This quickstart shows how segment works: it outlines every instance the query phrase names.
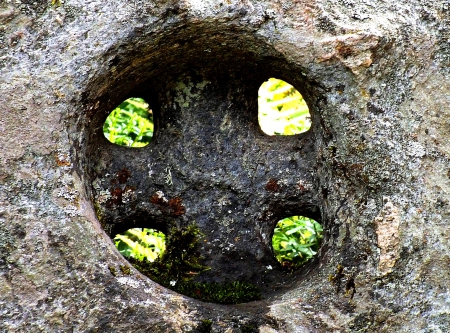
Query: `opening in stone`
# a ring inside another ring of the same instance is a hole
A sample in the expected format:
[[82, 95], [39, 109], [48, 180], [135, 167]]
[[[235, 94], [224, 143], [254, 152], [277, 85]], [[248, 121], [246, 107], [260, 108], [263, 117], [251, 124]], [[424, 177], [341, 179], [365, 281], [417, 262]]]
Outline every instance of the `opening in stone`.
[[113, 110], [107, 118], [103, 126], [103, 132], [106, 138], [112, 143], [122, 146], [138, 148], [143, 147], [149, 144], [153, 136], [154, 128], [152, 111], [144, 99], [140, 98], [128, 98]]
[[305, 101], [302, 96], [293, 86], [282, 80], [274, 78], [270, 78], [269, 80], [264, 82], [259, 89], [258, 94], [258, 116], [259, 124], [263, 132], [269, 135], [293, 135], [302, 133], [308, 131], [311, 126], [309, 109]]
[[117, 234], [114, 238], [115, 246], [125, 258], [133, 258], [140, 261], [145, 261], [152, 262], [162, 255], [166, 248], [166, 238], [165, 234], [155, 229], [141, 228], [132, 228], [123, 233]]
[[280, 220], [277, 224], [274, 230], [274, 234], [272, 240], [272, 244], [274, 255], [277, 260], [281, 264], [283, 268], [291, 269], [295, 269], [303, 265], [312, 259], [316, 254], [321, 244], [321, 241], [323, 237], [323, 230], [321, 224], [312, 219], [302, 216], [293, 216]]

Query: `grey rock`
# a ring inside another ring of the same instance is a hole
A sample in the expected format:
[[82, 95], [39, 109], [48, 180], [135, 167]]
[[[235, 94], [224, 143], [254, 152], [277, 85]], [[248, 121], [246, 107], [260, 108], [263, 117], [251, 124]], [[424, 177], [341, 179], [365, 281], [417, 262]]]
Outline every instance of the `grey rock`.
[[[450, 122], [449, 95], [449, 10], [447, 1], [420, 2], [416, 1], [207, 1], [188, 0], [122, 1], [5, 1], [0, 4], [0, 326], [1, 332], [200, 332], [203, 319], [212, 320], [212, 332], [395, 332], [446, 332], [450, 326], [449, 305], [449, 152], [448, 131]], [[182, 226], [195, 222], [206, 236], [201, 251], [211, 269], [200, 278], [206, 281], [248, 280], [262, 288], [263, 301], [228, 306], [199, 302], [162, 287], [132, 268], [131, 275], [122, 274], [120, 266], [131, 266], [116, 250], [110, 236], [130, 227], [152, 226], [162, 230], [173, 224]], [[313, 125], [308, 133], [289, 137], [268, 137], [260, 131], [257, 120], [257, 89], [270, 76], [288, 81], [302, 93], [310, 108]], [[280, 218], [297, 214], [309, 215], [324, 224], [324, 241], [316, 259], [291, 275], [283, 272], [273, 257], [270, 242], [274, 226]], [[102, 125], [111, 110], [131, 95], [146, 98], [155, 113], [156, 129], [153, 143], [142, 149], [129, 149], [110, 144], [103, 136]], [[182, 203], [182, 212], [150, 201], [157, 192]], [[125, 168], [129, 174], [123, 182], [118, 178]], [[350, 297], [353, 282], [357, 293]]]

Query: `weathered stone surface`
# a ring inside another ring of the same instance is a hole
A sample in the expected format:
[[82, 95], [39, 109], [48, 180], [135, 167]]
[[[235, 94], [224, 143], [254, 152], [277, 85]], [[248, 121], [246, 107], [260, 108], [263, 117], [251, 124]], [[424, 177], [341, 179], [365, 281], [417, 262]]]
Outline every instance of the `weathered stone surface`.
[[[211, 319], [213, 332], [239, 332], [252, 329], [262, 332], [391, 332], [395, 331], [446, 332], [450, 326], [449, 228], [450, 146], [446, 139], [450, 123], [449, 94], [449, 2], [442, 0], [424, 4], [418, 1], [198, 1], [2, 1], [0, 9], [0, 229], [0, 330], [7, 332], [39, 331], [54, 332], [199, 332], [203, 319]], [[123, 274], [119, 267], [130, 264], [117, 252], [108, 234], [134, 225], [163, 227], [173, 222], [181, 226], [195, 221], [207, 236], [202, 251], [212, 269], [206, 280], [246, 279], [261, 286], [265, 299], [259, 302], [230, 306], [202, 303], [167, 290], [133, 270], [131, 275]], [[303, 94], [311, 109], [313, 127], [307, 134], [285, 138], [264, 137], [257, 125], [257, 90], [262, 81], [273, 76], [289, 81]], [[270, 235], [278, 218], [305, 212], [323, 223], [326, 235], [318, 259], [293, 275], [284, 275], [271, 257]], [[146, 148], [134, 150], [113, 146], [102, 135], [102, 124], [110, 110], [126, 98], [136, 95], [146, 98], [154, 109], [156, 120], [155, 140]], [[184, 209], [160, 208], [151, 197], [161, 192], [168, 199], [180, 198]], [[357, 290], [352, 300], [344, 294], [353, 280]], [[336, 272], [338, 265], [344, 266], [342, 274]], [[110, 266], [120, 273], [112, 276]]]

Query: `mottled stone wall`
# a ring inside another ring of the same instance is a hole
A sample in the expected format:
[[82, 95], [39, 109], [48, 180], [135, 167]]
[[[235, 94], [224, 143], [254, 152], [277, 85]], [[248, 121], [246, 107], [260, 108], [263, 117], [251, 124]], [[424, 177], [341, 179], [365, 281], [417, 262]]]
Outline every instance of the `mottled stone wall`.
[[[342, 1], [162, 1], [5, 1], [0, 4], [0, 315], [0, 332], [203, 332], [211, 319], [211, 332], [447, 332], [450, 326], [449, 227], [450, 164], [448, 136], [449, 124], [449, 5], [447, 1], [424, 2]], [[184, 226], [194, 222], [206, 236], [201, 251], [211, 269], [201, 278], [207, 281], [247, 280], [259, 286], [264, 298], [257, 302], [228, 306], [203, 303], [165, 289], [134, 270], [116, 250], [110, 236], [129, 227], [152, 226], [163, 230], [169, 225]], [[269, 76], [286, 80], [300, 90], [310, 108], [313, 125], [308, 133], [290, 137], [265, 137], [257, 123], [257, 88]], [[291, 275], [283, 272], [272, 256], [270, 240], [277, 219], [301, 213], [315, 218], [325, 226], [324, 242], [316, 260]], [[155, 138], [148, 147], [137, 150], [114, 146], [103, 137], [102, 124], [113, 107], [132, 95], [145, 98], [155, 111]], [[357, 292], [351, 300], [346, 290], [354, 284]]]

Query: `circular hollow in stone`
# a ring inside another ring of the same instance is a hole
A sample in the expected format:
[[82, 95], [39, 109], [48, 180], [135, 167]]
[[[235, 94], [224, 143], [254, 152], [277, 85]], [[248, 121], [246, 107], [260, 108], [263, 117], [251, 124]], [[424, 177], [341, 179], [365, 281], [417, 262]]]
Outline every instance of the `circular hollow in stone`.
[[[88, 125], [86, 170], [92, 185], [87, 190], [91, 195], [100, 223], [108, 235], [112, 236], [131, 228], [154, 228], [165, 232], [174, 227], [183, 230], [194, 224], [204, 236], [198, 246], [202, 265], [210, 268], [193, 277], [197, 283], [216, 283], [241, 282], [250, 283], [260, 289], [263, 297], [290, 287], [301, 277], [301, 273], [286, 276], [273, 256], [271, 238], [276, 222], [287, 215], [303, 213], [316, 217], [320, 215], [318, 198], [314, 193], [314, 138], [313, 129], [300, 136], [268, 136], [262, 132], [258, 123], [258, 106], [256, 93], [262, 82], [271, 77], [278, 77], [290, 82], [301, 91], [306, 100], [315, 100], [317, 90], [302, 73], [301, 66], [289, 62], [268, 44], [249, 35], [222, 29], [215, 25], [204, 27], [204, 33], [198, 33], [199, 27], [185, 27], [169, 31], [156, 42], [149, 41], [145, 48], [137, 50], [132, 43], [121, 48], [121, 57], [111, 54], [116, 70], [114, 76], [99, 77], [92, 85], [92, 91], [98, 90]], [[128, 149], [99, 139], [101, 127], [112, 107], [128, 96], [141, 96], [152, 106], [155, 130], [151, 145], [143, 149]], [[186, 42], [194, 31], [197, 37], [195, 42]], [[315, 104], [310, 104], [312, 119], [316, 115]]]

